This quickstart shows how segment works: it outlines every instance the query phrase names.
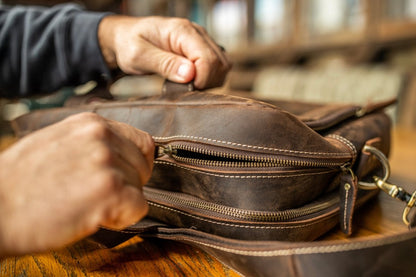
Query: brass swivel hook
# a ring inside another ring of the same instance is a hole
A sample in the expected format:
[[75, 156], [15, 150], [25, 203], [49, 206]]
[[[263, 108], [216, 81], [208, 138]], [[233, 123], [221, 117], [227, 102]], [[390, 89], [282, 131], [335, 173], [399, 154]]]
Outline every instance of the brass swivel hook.
[[410, 211], [416, 204], [416, 191], [411, 194], [406, 191], [401, 187], [394, 184], [392, 184], [387, 181], [390, 175], [390, 166], [387, 157], [378, 149], [374, 147], [370, 146], [364, 146], [363, 151], [370, 153], [376, 157], [381, 163], [383, 168], [384, 174], [383, 178], [375, 176], [373, 177], [374, 183], [359, 182], [360, 188], [365, 189], [371, 189], [378, 188], [394, 198], [402, 201], [407, 204], [403, 212], [402, 218], [404, 223], [408, 226], [411, 224], [408, 218]]

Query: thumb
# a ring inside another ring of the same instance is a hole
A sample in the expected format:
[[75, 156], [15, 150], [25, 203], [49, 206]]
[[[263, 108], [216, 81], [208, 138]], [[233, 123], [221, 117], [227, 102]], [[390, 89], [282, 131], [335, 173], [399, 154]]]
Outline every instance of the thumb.
[[189, 82], [193, 80], [195, 76], [195, 67], [193, 63], [185, 58], [174, 54], [165, 52], [163, 57], [158, 61], [160, 62], [159, 67], [159, 74], [174, 82], [185, 83]]
[[189, 60], [184, 57], [171, 52], [165, 51], [152, 44], [148, 43], [146, 47], [143, 47], [140, 56], [142, 57], [139, 68], [136, 68], [142, 71], [156, 73], [170, 80], [175, 82], [184, 83], [192, 81], [195, 77], [196, 73], [195, 65]]

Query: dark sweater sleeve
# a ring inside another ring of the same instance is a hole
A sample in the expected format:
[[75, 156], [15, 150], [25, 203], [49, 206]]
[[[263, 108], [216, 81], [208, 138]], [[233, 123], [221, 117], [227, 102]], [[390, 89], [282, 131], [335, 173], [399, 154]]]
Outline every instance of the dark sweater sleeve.
[[110, 76], [110, 72], [105, 63], [98, 43], [97, 32], [99, 22], [107, 14], [83, 11], [79, 6], [70, 4], [56, 6], [51, 8], [18, 6], [14, 7], [0, 7], [0, 97], [6, 97], [13, 98], [53, 92], [62, 87], [79, 85], [88, 81]]

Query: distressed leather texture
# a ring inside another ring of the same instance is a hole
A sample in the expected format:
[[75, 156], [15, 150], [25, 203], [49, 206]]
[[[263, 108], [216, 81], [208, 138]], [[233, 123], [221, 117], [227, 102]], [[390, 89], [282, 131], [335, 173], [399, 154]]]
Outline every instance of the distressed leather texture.
[[[151, 208], [146, 219], [120, 232], [103, 230], [95, 235], [95, 239], [109, 246], [113, 246], [134, 235], [149, 236], [175, 240], [196, 245], [244, 275], [251, 276], [287, 276], [324, 276], [331, 274], [348, 277], [350, 272], [370, 272], [360, 265], [379, 254], [381, 249], [396, 263], [407, 263], [392, 253], [392, 248], [401, 246], [404, 250], [400, 255], [414, 254], [415, 232], [365, 242], [345, 243], [303, 242], [314, 240], [338, 224], [346, 234], [353, 233], [353, 211], [375, 195], [377, 191], [360, 191], [356, 183], [360, 180], [366, 180], [381, 170], [379, 163], [361, 152], [365, 144], [374, 145], [388, 157], [390, 149], [390, 119], [382, 110], [391, 102], [371, 104], [365, 107], [346, 104], [313, 104], [284, 101], [269, 103], [246, 98], [195, 91], [189, 85], [182, 88], [176, 84], [174, 90], [165, 87], [162, 94], [147, 98], [91, 103], [84, 105], [39, 111], [20, 117], [12, 123], [19, 137], [58, 121], [72, 114], [88, 111], [125, 123], [148, 132], [154, 137], [157, 147], [154, 171], [144, 191]], [[359, 265], [355, 271], [349, 270], [355, 261]], [[340, 266], [346, 269], [339, 273]]]

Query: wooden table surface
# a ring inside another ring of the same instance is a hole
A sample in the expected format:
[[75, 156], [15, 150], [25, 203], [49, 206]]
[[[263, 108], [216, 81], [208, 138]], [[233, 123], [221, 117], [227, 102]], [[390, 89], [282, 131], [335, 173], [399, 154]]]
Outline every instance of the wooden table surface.
[[[225, 267], [215, 259], [201, 250], [181, 243], [154, 239], [147, 239], [143, 242], [140, 238], [136, 237], [112, 249], [106, 249], [88, 240], [83, 240], [60, 250], [40, 254], [6, 258], [0, 261], [0, 276], [240, 276], [232, 270]], [[392, 212], [389, 207], [395, 200], [381, 193], [379, 198], [359, 212], [355, 220], [356, 231], [353, 237], [376, 236], [382, 233], [393, 233], [407, 230], [401, 220], [401, 214], [396, 211]], [[392, 152], [390, 157], [392, 173], [390, 180], [408, 186], [412, 184], [414, 189], [416, 188], [416, 130], [395, 129], [393, 133], [393, 141]], [[328, 240], [349, 240], [338, 230], [334, 230], [321, 239]], [[0, 150], [5, 143], [0, 143]]]

